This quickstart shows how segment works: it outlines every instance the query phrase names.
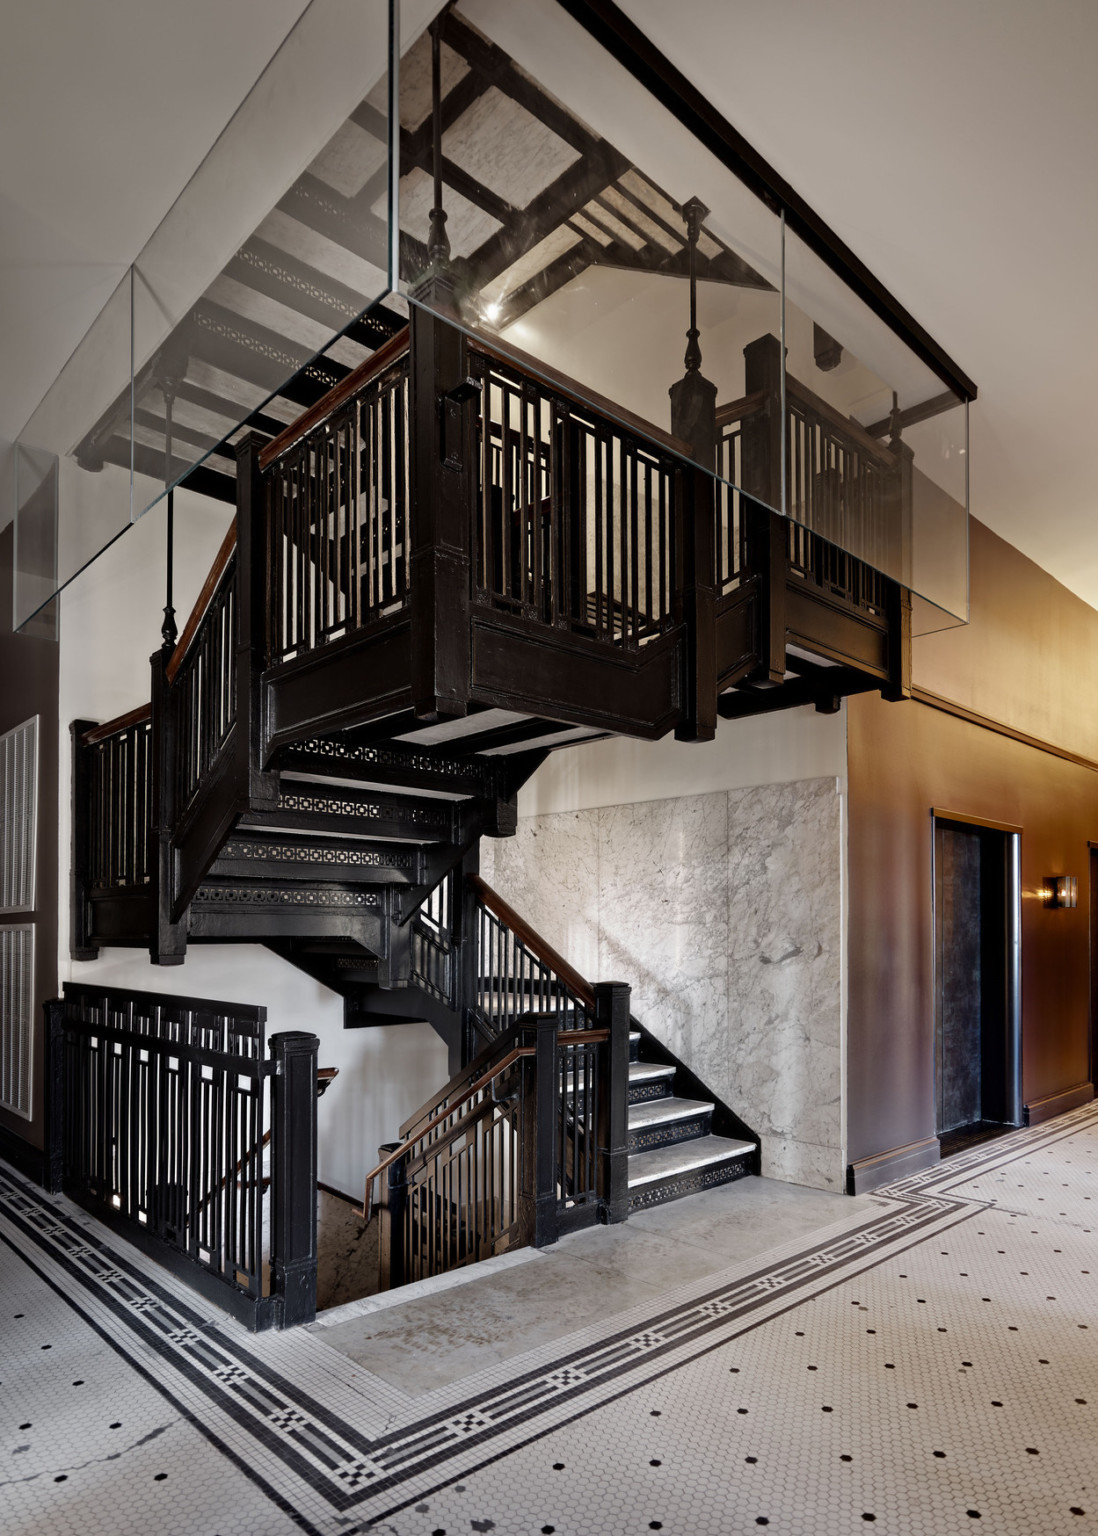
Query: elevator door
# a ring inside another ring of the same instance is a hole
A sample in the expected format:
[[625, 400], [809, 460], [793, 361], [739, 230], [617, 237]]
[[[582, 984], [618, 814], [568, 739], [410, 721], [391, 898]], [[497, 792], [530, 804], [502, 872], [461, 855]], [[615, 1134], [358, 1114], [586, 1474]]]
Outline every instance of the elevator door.
[[937, 1135], [1008, 1122], [1010, 1097], [1011, 1031], [1008, 1002], [1009, 874], [1008, 833], [935, 819], [936, 1041]]

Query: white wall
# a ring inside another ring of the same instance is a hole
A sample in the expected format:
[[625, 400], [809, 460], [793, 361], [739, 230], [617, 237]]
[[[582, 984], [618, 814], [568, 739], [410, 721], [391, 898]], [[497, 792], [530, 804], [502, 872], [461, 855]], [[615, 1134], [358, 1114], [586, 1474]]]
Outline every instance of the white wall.
[[[319, 1178], [339, 1190], [358, 1195], [364, 1173], [375, 1164], [378, 1145], [395, 1137], [398, 1126], [448, 1076], [446, 1048], [427, 1023], [344, 1031], [342, 999], [259, 945], [191, 945], [183, 966], [154, 967], [143, 949], [104, 949], [96, 962], [72, 962], [69, 957], [69, 903], [62, 901], [59, 916], [58, 979], [264, 1005], [268, 1011], [268, 1032], [305, 1029], [320, 1036], [320, 1064], [339, 1067], [340, 1075], [319, 1106]], [[79, 717], [103, 722], [149, 700], [149, 657], [159, 645], [164, 597], [165, 506], [154, 508], [67, 588], [61, 598], [59, 705], [62, 733], [58, 807], [60, 890], [68, 891], [71, 836], [69, 722]], [[181, 629], [232, 517], [230, 508], [186, 492], [176, 492], [176, 606]]]

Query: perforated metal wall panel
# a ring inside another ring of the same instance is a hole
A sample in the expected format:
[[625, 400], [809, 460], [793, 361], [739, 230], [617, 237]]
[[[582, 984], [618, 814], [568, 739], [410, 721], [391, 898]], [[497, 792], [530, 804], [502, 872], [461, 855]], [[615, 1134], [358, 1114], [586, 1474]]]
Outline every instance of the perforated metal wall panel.
[[0, 912], [26, 912], [33, 910], [35, 898], [38, 720], [36, 716], [0, 737]]
[[32, 1017], [34, 993], [34, 930], [32, 924], [0, 925], [0, 1107], [29, 1119], [31, 1115], [31, 1095], [33, 1038]]

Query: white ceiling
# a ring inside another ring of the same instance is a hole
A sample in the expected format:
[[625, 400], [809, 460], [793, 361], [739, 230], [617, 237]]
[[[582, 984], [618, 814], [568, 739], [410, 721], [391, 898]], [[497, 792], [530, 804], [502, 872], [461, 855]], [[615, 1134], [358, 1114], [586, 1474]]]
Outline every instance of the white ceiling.
[[[1098, 390], [1098, 201], [1092, 191], [1098, 156], [1098, 4], [1087, 0], [740, 0], [620, 0], [626, 11], [820, 213], [980, 386], [972, 421], [972, 511], [1097, 607], [1098, 554], [1092, 445]], [[96, 0], [38, 0], [5, 6], [0, 76], [0, 271], [0, 438], [15, 436], [100, 308], [305, 6], [300, 0]]]

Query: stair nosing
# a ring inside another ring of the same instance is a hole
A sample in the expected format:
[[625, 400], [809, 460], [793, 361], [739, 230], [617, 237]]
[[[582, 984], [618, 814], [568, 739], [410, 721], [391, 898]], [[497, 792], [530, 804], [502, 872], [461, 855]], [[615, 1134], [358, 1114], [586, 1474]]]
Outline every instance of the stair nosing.
[[[632, 1189], [708, 1169], [755, 1151], [757, 1143], [710, 1136], [695, 1139], [699, 1150], [696, 1158], [673, 1168], [657, 1168], [650, 1172], [643, 1170], [635, 1172], [636, 1164], [648, 1159], [654, 1162], [664, 1158], [674, 1149], [666, 1147], [629, 1154], [628, 1188]], [[676, 1144], [676, 1149], [692, 1146], [692, 1140]], [[714, 1149], [713, 1142], [721, 1144]]]

